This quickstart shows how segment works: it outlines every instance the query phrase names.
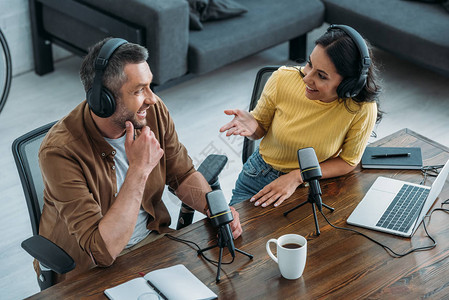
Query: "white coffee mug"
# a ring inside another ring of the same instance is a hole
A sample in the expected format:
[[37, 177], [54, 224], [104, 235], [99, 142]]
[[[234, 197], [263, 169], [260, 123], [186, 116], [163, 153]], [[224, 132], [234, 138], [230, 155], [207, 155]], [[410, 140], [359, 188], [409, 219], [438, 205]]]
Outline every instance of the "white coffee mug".
[[[277, 239], [270, 239], [266, 244], [266, 249], [268, 254], [278, 265], [282, 276], [287, 279], [297, 279], [302, 276], [305, 266], [306, 262], [307, 250], [307, 240], [303, 236], [295, 234], [287, 234], [282, 236]], [[270, 243], [276, 243], [277, 247], [277, 257], [273, 254], [270, 248]]]

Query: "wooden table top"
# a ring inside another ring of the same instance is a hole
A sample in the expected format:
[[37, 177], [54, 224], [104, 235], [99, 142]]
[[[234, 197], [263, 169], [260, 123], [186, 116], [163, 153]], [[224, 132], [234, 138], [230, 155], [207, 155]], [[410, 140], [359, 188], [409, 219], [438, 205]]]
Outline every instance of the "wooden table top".
[[[217, 267], [200, 258], [193, 247], [163, 237], [126, 255], [119, 257], [111, 267], [93, 269], [68, 282], [63, 282], [31, 297], [33, 299], [57, 299], [76, 298], [105, 299], [104, 290], [139, 276], [139, 271], [144, 273], [178, 264], [183, 264], [222, 299], [291, 299], [344, 298], [348, 299], [365, 298], [413, 299], [425, 297], [445, 298], [449, 293], [449, 216], [443, 212], [434, 212], [427, 228], [438, 244], [430, 251], [416, 252], [401, 258], [394, 258], [383, 248], [359, 235], [346, 231], [334, 229], [318, 214], [321, 235], [316, 236], [311, 204], [307, 204], [285, 216], [284, 212], [307, 199], [308, 189], [303, 187], [297, 189], [293, 196], [277, 208], [267, 208], [255, 207], [247, 201], [236, 205], [244, 232], [235, 242], [236, 247], [255, 256], [252, 260], [238, 252], [233, 263], [222, 266], [220, 283], [215, 282]], [[335, 208], [334, 213], [322, 208], [330, 222], [337, 226], [356, 229], [389, 246], [397, 252], [405, 252], [411, 248], [431, 244], [421, 224], [412, 238], [404, 238], [347, 225], [345, 221], [379, 175], [419, 183], [423, 177], [420, 170], [385, 170], [363, 169], [358, 166], [353, 172], [339, 178], [320, 180], [323, 202]], [[289, 233], [304, 235], [308, 241], [307, 263], [302, 277], [296, 280], [283, 279], [275, 262], [271, 260], [266, 252], [265, 245], [268, 240]], [[444, 164], [449, 158], [449, 148], [434, 142], [408, 129], [403, 129], [369, 146], [408, 146], [421, 147], [424, 165]], [[204, 219], [172, 234], [177, 237], [196, 242], [202, 249], [216, 243], [216, 230]], [[442, 192], [433, 207], [440, 206], [441, 202], [449, 198], [449, 185], [447, 180]], [[218, 260], [218, 247], [205, 252], [207, 257]], [[226, 248], [223, 255], [223, 263], [232, 260]], [[430, 185], [434, 178], [428, 178], [425, 184]]]

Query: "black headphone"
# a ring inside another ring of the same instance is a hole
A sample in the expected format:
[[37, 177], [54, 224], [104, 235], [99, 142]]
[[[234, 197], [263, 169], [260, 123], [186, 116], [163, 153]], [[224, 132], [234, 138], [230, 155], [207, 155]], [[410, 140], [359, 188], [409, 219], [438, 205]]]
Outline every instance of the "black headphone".
[[102, 84], [103, 76], [105, 70], [109, 60], [116, 49], [127, 42], [126, 40], [119, 38], [112, 38], [106, 42], [101, 48], [95, 62], [95, 76], [93, 82], [92, 88], [88, 90], [86, 98], [90, 108], [96, 115], [102, 118], [110, 117], [115, 111], [116, 107], [116, 102], [111, 92]]
[[337, 93], [340, 98], [346, 98], [353, 97], [357, 96], [366, 84], [368, 73], [369, 68], [371, 61], [368, 48], [364, 40], [360, 34], [356, 30], [349, 26], [345, 25], [337, 25], [333, 24], [326, 30], [329, 31], [335, 29], [339, 29], [343, 31], [353, 40], [357, 47], [359, 51], [361, 58], [360, 65], [361, 63], [361, 70], [360, 74], [358, 78], [352, 77], [347, 78], [343, 79], [337, 89]]

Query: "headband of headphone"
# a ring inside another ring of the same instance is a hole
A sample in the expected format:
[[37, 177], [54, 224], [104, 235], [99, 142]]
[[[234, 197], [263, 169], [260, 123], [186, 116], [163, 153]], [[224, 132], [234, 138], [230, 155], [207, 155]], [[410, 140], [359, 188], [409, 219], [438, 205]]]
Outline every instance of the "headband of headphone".
[[87, 101], [91, 110], [98, 116], [104, 118], [110, 117], [115, 112], [116, 102], [111, 92], [106, 88], [102, 84], [104, 72], [107, 66], [108, 62], [112, 55], [119, 47], [127, 42], [126, 40], [119, 38], [112, 38], [103, 44], [95, 61], [95, 74], [92, 87], [87, 93]]
[[339, 97], [344, 98], [354, 97], [354, 96], [358, 95], [363, 88], [366, 84], [369, 69], [371, 61], [368, 48], [363, 38], [356, 30], [349, 26], [345, 25], [339, 25], [333, 24], [326, 30], [329, 31], [336, 29], [339, 29], [345, 32], [353, 41], [357, 47], [361, 58], [360, 62], [361, 70], [360, 74], [358, 78], [347, 78], [343, 80], [337, 89], [337, 93]]

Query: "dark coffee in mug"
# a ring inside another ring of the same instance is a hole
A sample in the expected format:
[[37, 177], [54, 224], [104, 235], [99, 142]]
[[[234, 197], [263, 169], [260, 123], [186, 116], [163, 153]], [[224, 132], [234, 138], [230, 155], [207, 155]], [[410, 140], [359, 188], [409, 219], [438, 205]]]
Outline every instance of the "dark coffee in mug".
[[287, 243], [281, 246], [288, 249], [297, 249], [303, 247], [299, 244], [295, 243]]
[[[305, 267], [307, 255], [307, 240], [303, 236], [296, 234], [285, 234], [276, 239], [273, 238], [267, 241], [266, 246], [266, 250], [270, 258], [277, 263], [281, 274], [286, 279], [292, 280], [300, 278], [302, 275]], [[276, 257], [273, 253], [270, 247], [272, 243], [276, 243]]]

